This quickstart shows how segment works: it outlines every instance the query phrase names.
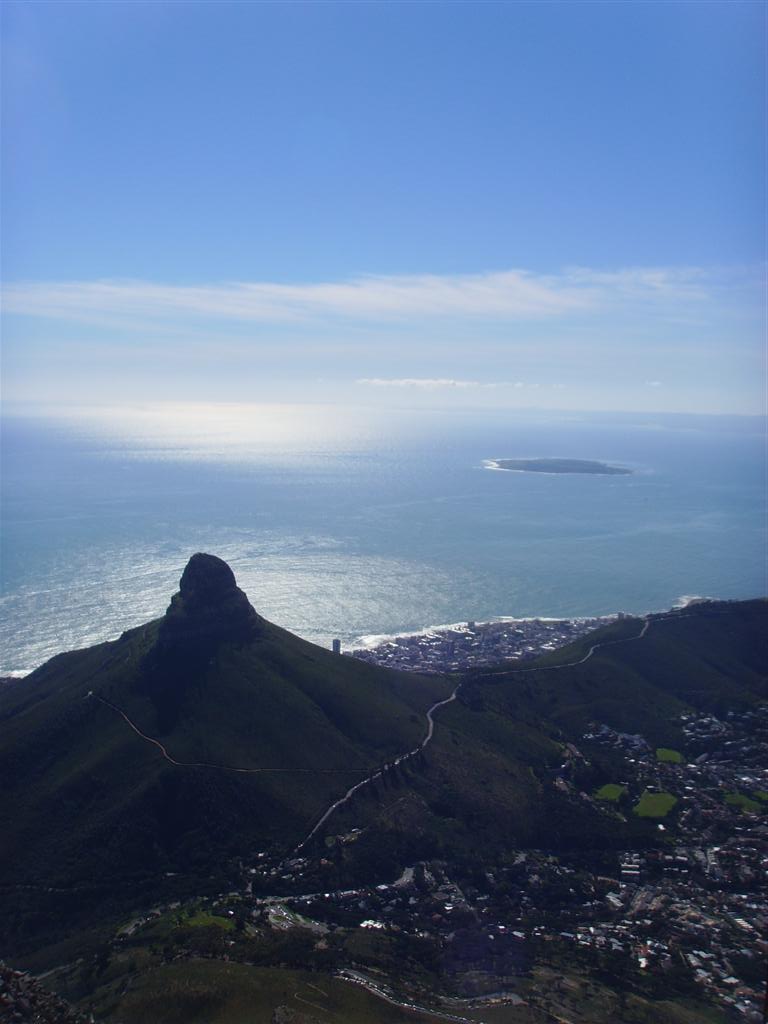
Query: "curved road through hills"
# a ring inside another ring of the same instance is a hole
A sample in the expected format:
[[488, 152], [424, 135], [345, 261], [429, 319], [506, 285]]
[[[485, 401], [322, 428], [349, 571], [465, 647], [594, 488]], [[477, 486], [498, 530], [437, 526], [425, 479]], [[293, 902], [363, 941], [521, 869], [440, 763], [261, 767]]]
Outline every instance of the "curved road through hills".
[[[645, 636], [652, 622], [650, 618], [645, 617], [643, 621], [643, 626], [638, 636], [621, 638], [614, 640], [600, 642], [591, 646], [584, 657], [573, 662], [516, 669], [513, 663], [507, 663], [504, 667], [482, 673], [485, 675], [504, 674], [512, 672], [521, 673], [547, 671], [578, 666], [590, 659], [596, 650], [609, 646], [639, 640]], [[676, 618], [691, 617], [689, 616], [676, 616]]]
[[[458, 684], [449, 698], [435, 703], [426, 713], [427, 733], [419, 746], [384, 765], [369, 776], [352, 787], [326, 810], [305, 838], [299, 843], [294, 852], [301, 851], [338, 808], [348, 802], [356, 792], [383, 775], [387, 771], [420, 753], [432, 740], [434, 732], [434, 713], [438, 708], [455, 701], [462, 684]], [[637, 636], [602, 642], [591, 646], [583, 658], [577, 661], [558, 665], [515, 669], [508, 664], [497, 672], [532, 672], [573, 667], [585, 663], [599, 648], [641, 639], [645, 636], [651, 624], [650, 618], [644, 618], [642, 628]]]
[[434, 712], [440, 707], [453, 702], [456, 698], [461, 684], [458, 684], [449, 697], [432, 705], [426, 712], [426, 720], [428, 724], [427, 732], [421, 743], [414, 749], [399, 756], [394, 760], [385, 764], [369, 776], [352, 787], [339, 799], [332, 804], [325, 812], [305, 838], [295, 847], [295, 852], [300, 851], [312, 838], [338, 808], [349, 801], [356, 791], [380, 777], [386, 772], [421, 752], [430, 742], [434, 733]]
[[[383, 775], [388, 770], [415, 756], [429, 744], [434, 734], [434, 713], [439, 707], [449, 704], [456, 699], [462, 684], [458, 684], [449, 698], [435, 703], [426, 713], [427, 733], [419, 746], [384, 765], [373, 773], [350, 788], [343, 796], [328, 807], [309, 833], [296, 848], [294, 852], [300, 852], [340, 806], [348, 802], [356, 792]], [[486, 674], [525, 673], [558, 670], [577, 666], [585, 663], [601, 648], [643, 639], [653, 623], [694, 617], [690, 615], [675, 614], [667, 618], [652, 619], [648, 616], [639, 617], [643, 624], [638, 635], [600, 642], [590, 646], [586, 654], [577, 661], [553, 665], [516, 668], [513, 663], [506, 663], [503, 667]]]

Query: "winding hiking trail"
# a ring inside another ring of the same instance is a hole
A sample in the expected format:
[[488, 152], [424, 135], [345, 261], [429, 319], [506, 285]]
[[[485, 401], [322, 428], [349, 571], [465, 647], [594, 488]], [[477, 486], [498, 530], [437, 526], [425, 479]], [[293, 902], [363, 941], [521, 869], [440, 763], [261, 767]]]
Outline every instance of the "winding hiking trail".
[[166, 747], [158, 740], [144, 733], [129, 717], [122, 709], [108, 700], [91, 691], [86, 694], [86, 698], [93, 698], [120, 715], [133, 731], [144, 740], [154, 745], [168, 762], [177, 767], [190, 768], [203, 768], [243, 774], [282, 773], [333, 774], [364, 774], [369, 769], [326, 769], [304, 768], [241, 768], [204, 762], [181, 762], [170, 755]]

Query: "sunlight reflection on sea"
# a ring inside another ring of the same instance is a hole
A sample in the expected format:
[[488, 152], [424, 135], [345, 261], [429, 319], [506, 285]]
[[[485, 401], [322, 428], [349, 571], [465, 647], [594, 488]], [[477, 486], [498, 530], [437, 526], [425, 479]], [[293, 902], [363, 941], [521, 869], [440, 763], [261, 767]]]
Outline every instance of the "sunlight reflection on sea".
[[[163, 613], [187, 558], [196, 550], [212, 551], [231, 563], [242, 586], [261, 615], [326, 646], [334, 636], [349, 644], [361, 635], [406, 632], [441, 623], [510, 615], [585, 615], [668, 607], [683, 593], [743, 598], [765, 592], [762, 423], [757, 420], [563, 415], [467, 410], [457, 413], [340, 409], [329, 406], [145, 406], [117, 411], [82, 409], [6, 417], [3, 433], [3, 591], [0, 600], [0, 672], [26, 672], [60, 650], [92, 644]], [[597, 459], [633, 467], [634, 475], [613, 477], [486, 472], [484, 459], [554, 457]]]

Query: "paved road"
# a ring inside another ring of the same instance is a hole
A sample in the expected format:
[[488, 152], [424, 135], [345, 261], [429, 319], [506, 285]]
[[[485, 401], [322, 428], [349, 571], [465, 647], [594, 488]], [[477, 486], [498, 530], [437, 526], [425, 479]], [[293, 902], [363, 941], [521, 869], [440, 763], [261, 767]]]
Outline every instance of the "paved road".
[[[645, 637], [651, 626], [667, 622], [675, 622], [681, 619], [694, 618], [701, 618], [700, 615], [683, 614], [673, 613], [653, 618], [649, 616], [639, 617], [643, 621], [643, 625], [639, 633], [635, 636], [606, 641], [592, 645], [584, 657], [574, 662], [555, 664], [525, 668], [516, 668], [512, 662], [488, 672], [482, 672], [482, 676], [501, 674], [550, 671], [578, 666], [585, 663], [598, 650], [605, 647], [639, 640]], [[707, 615], [721, 615], [728, 614], [728, 611], [708, 611]]]
[[[645, 636], [652, 622], [651, 618], [644, 618], [641, 631], [635, 636], [606, 641], [592, 645], [581, 659], [573, 662], [525, 668], [517, 668], [512, 662], [488, 672], [483, 672], [482, 675], [491, 675], [515, 673], [549, 671], [577, 666], [583, 664], [591, 658], [596, 651], [604, 647], [639, 640]], [[681, 618], [687, 616], [677, 616]]]
[[[459, 683], [449, 697], [432, 705], [426, 713], [427, 733], [419, 746], [378, 769], [373, 773], [350, 788], [344, 795], [329, 806], [309, 833], [295, 849], [297, 853], [310, 841], [336, 810], [348, 802], [354, 794], [383, 775], [388, 770], [419, 753], [431, 742], [434, 732], [434, 713], [437, 709], [454, 701], [462, 687]], [[492, 672], [482, 673], [484, 675], [507, 674], [511, 672], [539, 672], [574, 667], [585, 663], [599, 650], [605, 647], [640, 640], [647, 634], [652, 622], [666, 620], [655, 620], [645, 617], [641, 628], [637, 635], [593, 644], [584, 656], [577, 661], [555, 665], [524, 668], [517, 668], [509, 663]], [[674, 620], [692, 616], [674, 615]]]
[[295, 852], [300, 851], [312, 838], [338, 808], [349, 801], [356, 792], [384, 775], [384, 773], [416, 755], [424, 749], [433, 738], [434, 730], [434, 712], [440, 707], [452, 702], [456, 699], [461, 683], [454, 688], [450, 697], [433, 704], [426, 712], [427, 731], [425, 737], [417, 747], [399, 756], [394, 760], [383, 765], [368, 776], [350, 788], [344, 795], [329, 806], [308, 834], [295, 848]]
[[475, 1018], [474, 1020], [445, 1011], [430, 1009], [414, 1003], [410, 1003], [396, 998], [378, 984], [359, 972], [349, 969], [341, 969], [335, 976], [341, 980], [347, 981], [362, 987], [372, 994], [392, 1005], [410, 1012], [419, 1013], [461, 1024], [483, 1024]]

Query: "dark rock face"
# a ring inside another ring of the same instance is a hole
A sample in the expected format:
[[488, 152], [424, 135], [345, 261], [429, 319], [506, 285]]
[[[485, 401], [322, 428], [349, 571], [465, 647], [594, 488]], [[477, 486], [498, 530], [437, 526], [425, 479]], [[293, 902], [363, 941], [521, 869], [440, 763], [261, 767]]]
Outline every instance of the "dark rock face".
[[204, 603], [209, 603], [237, 589], [235, 576], [228, 564], [216, 556], [203, 553], [196, 553], [190, 559], [182, 575], [180, 582], [180, 593], [187, 600], [198, 600]]
[[145, 660], [142, 688], [151, 696], [158, 713], [158, 725], [163, 733], [172, 728], [177, 717], [185, 692], [202, 681], [210, 667], [215, 664], [219, 648], [223, 643], [244, 644], [258, 636], [265, 622], [251, 606], [245, 593], [237, 586], [234, 574], [226, 562], [210, 554], [198, 553], [191, 557], [181, 577], [179, 592], [174, 595], [160, 626], [156, 645]]
[[196, 553], [189, 561], [181, 577], [179, 592], [173, 597], [161, 627], [161, 645], [182, 640], [194, 643], [203, 639], [218, 641], [245, 639], [260, 620], [242, 590], [237, 587], [235, 577], [227, 563], [213, 555]]

